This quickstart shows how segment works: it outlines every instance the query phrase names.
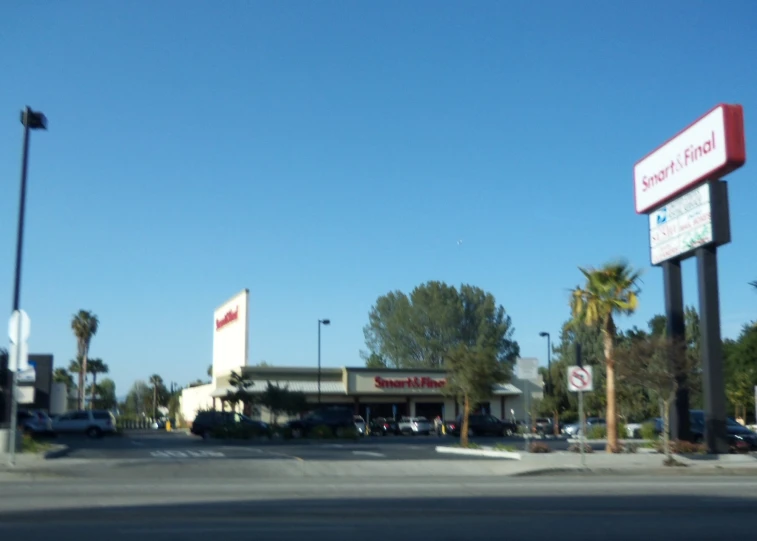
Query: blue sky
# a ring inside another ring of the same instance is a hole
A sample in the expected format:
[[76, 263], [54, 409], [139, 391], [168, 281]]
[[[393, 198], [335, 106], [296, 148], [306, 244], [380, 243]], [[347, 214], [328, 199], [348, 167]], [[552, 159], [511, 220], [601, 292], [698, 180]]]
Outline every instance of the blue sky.
[[[322, 340], [325, 365], [359, 365], [367, 312], [379, 295], [435, 279], [455, 284], [472, 283], [493, 292], [512, 317], [523, 356], [547, 357], [540, 330], [557, 334], [568, 313], [568, 289], [581, 282], [577, 265], [598, 265], [620, 255], [645, 271], [639, 314], [620, 325], [640, 324], [663, 309], [662, 272], [649, 264], [647, 222], [633, 211], [632, 164], [720, 101], [745, 107], [748, 145], [757, 139], [751, 112], [756, 110], [757, 2], [732, 0], [727, 11], [705, 1], [608, 3], [598, 1], [490, 2], [174, 2], [9, 2], [0, 19], [0, 221], [0, 303], [10, 310], [21, 138], [18, 112], [26, 103], [48, 114], [51, 129], [32, 138], [22, 304], [32, 318], [31, 351], [52, 353], [61, 365], [76, 354], [69, 319], [80, 308], [93, 310], [103, 322], [90, 352], [108, 363], [122, 395], [134, 380], [155, 373], [182, 384], [204, 375], [211, 358], [213, 308], [244, 287], [251, 288], [250, 362], [312, 366], [316, 361], [317, 318], [333, 319]], [[733, 242], [719, 252], [723, 333], [734, 337], [744, 322], [757, 318], [757, 295], [746, 284], [757, 277], [753, 240], [757, 226], [757, 185], [749, 158], [745, 167], [729, 176]], [[697, 303], [695, 264], [684, 264], [686, 302]]]

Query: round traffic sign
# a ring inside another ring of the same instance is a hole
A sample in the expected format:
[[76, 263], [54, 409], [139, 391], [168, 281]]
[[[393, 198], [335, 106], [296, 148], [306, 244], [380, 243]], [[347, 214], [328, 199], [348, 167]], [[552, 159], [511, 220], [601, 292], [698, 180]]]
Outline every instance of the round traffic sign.
[[584, 368], [580, 367], [574, 367], [571, 371], [569, 375], [569, 379], [571, 386], [577, 390], [585, 390], [589, 388], [591, 383], [591, 375]]

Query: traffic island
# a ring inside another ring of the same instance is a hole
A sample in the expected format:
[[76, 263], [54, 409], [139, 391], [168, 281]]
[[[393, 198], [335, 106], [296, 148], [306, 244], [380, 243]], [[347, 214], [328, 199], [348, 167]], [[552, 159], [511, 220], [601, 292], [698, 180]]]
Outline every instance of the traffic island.
[[497, 458], [515, 460], [521, 460], [521, 456], [520, 452], [498, 449], [490, 447], [473, 448], [469, 448], [457, 446], [436, 446], [435, 451], [439, 453], [493, 458]]

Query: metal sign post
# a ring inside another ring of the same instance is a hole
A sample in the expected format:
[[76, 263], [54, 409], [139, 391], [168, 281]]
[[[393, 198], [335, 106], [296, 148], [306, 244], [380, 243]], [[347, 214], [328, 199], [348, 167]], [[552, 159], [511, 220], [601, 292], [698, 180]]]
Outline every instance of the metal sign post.
[[568, 367], [567, 380], [569, 392], [578, 392], [578, 399], [580, 431], [579, 441], [581, 456], [581, 464], [584, 469], [586, 467], [585, 448], [586, 443], [585, 426], [584, 399], [584, 392], [593, 391], [593, 374], [592, 367], [574, 366]]

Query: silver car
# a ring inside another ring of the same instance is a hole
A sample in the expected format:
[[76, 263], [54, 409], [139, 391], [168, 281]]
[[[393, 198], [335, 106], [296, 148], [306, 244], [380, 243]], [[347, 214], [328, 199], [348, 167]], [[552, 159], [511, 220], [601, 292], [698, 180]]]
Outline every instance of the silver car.
[[403, 417], [398, 424], [399, 431], [403, 434], [410, 434], [414, 435], [419, 434], [429, 435], [433, 429], [432, 423], [424, 417]]
[[360, 436], [365, 436], [366, 434], [366, 422], [361, 416], [357, 415], [355, 416], [354, 417], [354, 423], [357, 430]]
[[58, 434], [73, 433], [85, 434], [92, 438], [100, 437], [106, 434], [111, 434], [116, 432], [116, 420], [112, 413], [106, 410], [81, 410], [77, 411], [73, 411], [60, 415], [53, 419], [53, 430]]
[[38, 410], [30, 410], [26, 411], [19, 411], [17, 418], [17, 426], [27, 433], [34, 435], [51, 435], [54, 433], [52, 419], [48, 416], [46, 412]]

